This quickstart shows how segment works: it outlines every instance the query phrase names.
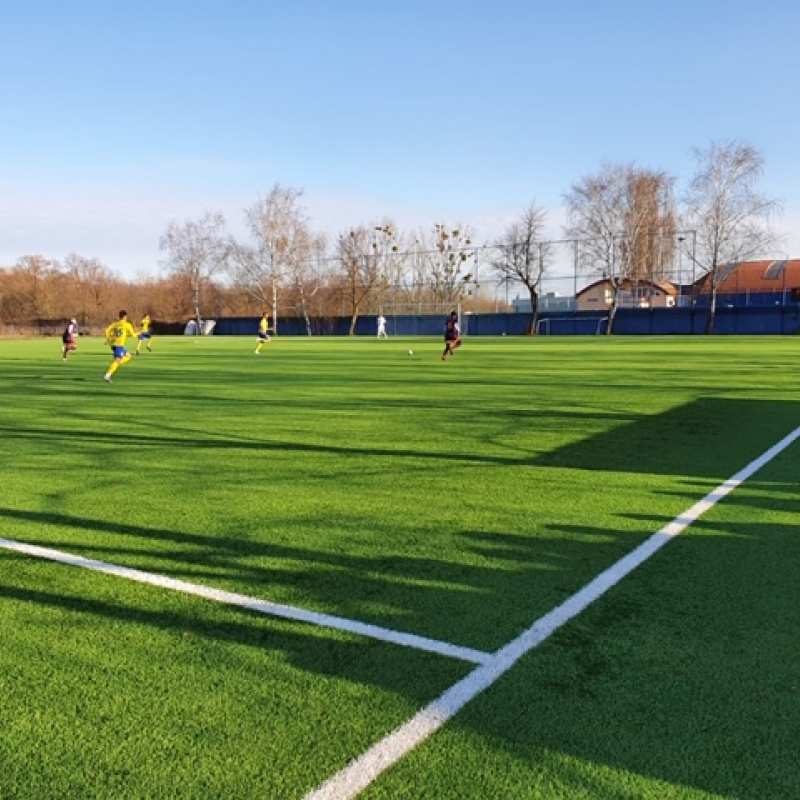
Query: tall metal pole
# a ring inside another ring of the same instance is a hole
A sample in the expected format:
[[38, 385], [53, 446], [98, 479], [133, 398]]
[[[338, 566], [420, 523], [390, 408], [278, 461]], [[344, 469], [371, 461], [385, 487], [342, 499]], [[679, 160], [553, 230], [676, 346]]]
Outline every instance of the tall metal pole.
[[277, 314], [278, 314], [277, 303], [277, 288], [274, 273], [273, 274], [272, 292], [273, 318], [273, 334], [277, 335], [278, 331]]
[[475, 268], [474, 273], [474, 289], [475, 293], [474, 304], [474, 313], [477, 317], [479, 310], [478, 296], [479, 292], [478, 267], [478, 256], [476, 251], [474, 257], [474, 264]]
[[577, 297], [578, 291], [577, 287], [578, 277], [578, 241], [573, 239], [573, 278], [574, 282], [573, 303], [573, 312], [578, 311], [578, 304]]

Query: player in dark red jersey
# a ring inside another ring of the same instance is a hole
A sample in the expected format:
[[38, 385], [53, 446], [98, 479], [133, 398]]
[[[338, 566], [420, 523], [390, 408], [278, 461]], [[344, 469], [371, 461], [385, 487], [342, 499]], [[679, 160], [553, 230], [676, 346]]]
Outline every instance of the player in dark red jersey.
[[67, 360], [69, 352], [77, 349], [78, 326], [76, 321], [73, 317], [67, 325], [62, 335], [62, 357], [65, 362]]
[[460, 329], [458, 322], [458, 315], [457, 311], [453, 310], [445, 322], [445, 346], [441, 359], [445, 361], [448, 355], [454, 355], [455, 349], [461, 346]]

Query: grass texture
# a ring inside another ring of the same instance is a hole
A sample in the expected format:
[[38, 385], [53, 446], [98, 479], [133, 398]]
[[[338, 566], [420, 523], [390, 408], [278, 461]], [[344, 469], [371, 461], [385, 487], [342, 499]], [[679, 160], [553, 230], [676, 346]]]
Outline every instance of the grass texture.
[[[799, 425], [797, 341], [790, 338], [472, 338], [445, 364], [437, 340], [277, 339], [256, 357], [250, 338], [166, 338], [119, 370], [110, 386], [102, 380], [110, 355], [98, 340], [85, 339], [65, 364], [54, 340], [0, 342], [0, 537], [19, 541], [489, 652], [497, 649]], [[796, 652], [800, 629], [798, 445], [794, 444], [592, 607], [553, 636], [365, 792], [366, 798], [794, 798], [800, 796], [796, 751], [800, 722]], [[0, 549], [0, 798], [302, 797], [471, 671], [466, 662], [322, 627], [282, 620]]]

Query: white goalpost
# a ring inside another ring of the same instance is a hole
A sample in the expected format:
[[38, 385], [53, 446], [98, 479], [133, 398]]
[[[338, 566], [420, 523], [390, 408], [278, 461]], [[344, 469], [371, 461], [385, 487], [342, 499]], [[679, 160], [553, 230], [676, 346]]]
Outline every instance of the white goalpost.
[[[570, 323], [574, 328], [585, 323], [587, 328], [591, 331], [592, 326], [594, 326], [593, 335], [600, 335], [606, 332], [609, 316], [593, 317], [585, 317], [565, 316], [563, 317], [554, 317], [542, 318], [537, 321], [536, 333], [543, 335], [551, 335], [551, 323]], [[575, 333], [573, 329], [570, 333]]]
[[468, 333], [467, 329], [468, 315], [462, 314], [462, 305], [460, 301], [439, 301], [435, 302], [421, 302], [387, 303], [383, 305], [383, 313], [387, 320], [390, 333], [396, 331], [395, 317], [428, 318], [442, 321], [435, 330], [444, 329], [444, 321], [454, 309], [457, 313], [459, 326], [462, 336]]

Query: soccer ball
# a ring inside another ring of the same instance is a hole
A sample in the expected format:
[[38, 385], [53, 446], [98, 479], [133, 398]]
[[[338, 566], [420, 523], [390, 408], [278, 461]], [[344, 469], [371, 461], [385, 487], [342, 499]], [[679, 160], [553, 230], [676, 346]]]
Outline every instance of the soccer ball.
[[414, 352], [412, 349], [409, 349], [407, 352], [408, 356], [413, 356]]

